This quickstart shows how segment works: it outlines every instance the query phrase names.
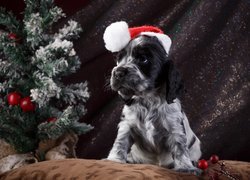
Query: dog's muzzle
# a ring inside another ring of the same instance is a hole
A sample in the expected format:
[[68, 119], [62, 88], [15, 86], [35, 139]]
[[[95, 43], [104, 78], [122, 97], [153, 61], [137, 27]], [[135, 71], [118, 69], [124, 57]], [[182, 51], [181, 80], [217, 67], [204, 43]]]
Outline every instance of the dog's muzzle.
[[116, 91], [120, 89], [121, 88], [123, 83], [125, 79], [126, 74], [127, 76], [128, 70], [126, 68], [122, 67], [118, 67], [114, 69], [112, 73], [111, 81], [111, 85], [112, 89]]
[[122, 81], [126, 75], [128, 71], [126, 68], [122, 67], [119, 67], [115, 69], [113, 73], [113, 78], [114, 76], [115, 80], [120, 81]]

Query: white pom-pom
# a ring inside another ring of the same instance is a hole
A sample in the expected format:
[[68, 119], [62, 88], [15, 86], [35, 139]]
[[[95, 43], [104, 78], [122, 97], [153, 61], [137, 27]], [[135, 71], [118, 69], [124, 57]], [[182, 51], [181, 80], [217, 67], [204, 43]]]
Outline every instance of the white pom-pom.
[[171, 46], [172, 42], [170, 38], [170, 37], [165, 34], [156, 33], [152, 32], [143, 32], [141, 33], [142, 35], [145, 34], [143, 35], [153, 36], [157, 37], [160, 42], [164, 48], [167, 54], [168, 54]]
[[117, 52], [121, 50], [128, 44], [131, 39], [127, 23], [123, 21], [121, 21], [113, 23], [107, 27], [104, 33], [103, 37], [105, 44], [106, 49], [112, 52]]

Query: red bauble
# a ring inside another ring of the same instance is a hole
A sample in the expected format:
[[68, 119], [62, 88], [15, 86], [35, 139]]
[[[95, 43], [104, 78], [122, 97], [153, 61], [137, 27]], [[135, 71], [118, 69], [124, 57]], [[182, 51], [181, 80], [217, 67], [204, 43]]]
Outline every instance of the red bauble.
[[9, 39], [13, 40], [17, 40], [18, 38], [16, 34], [14, 33], [9, 33], [8, 36]]
[[14, 33], [9, 33], [8, 36], [9, 39], [15, 42], [15, 44], [20, 44], [22, 40], [20, 37], [19, 37]]
[[30, 97], [24, 97], [26, 98], [22, 98], [20, 101], [20, 106], [24, 113], [25, 112], [34, 111], [35, 109], [35, 104], [32, 102]]
[[11, 92], [13, 93], [9, 93], [7, 96], [7, 100], [9, 104], [10, 105], [15, 106], [13, 105], [18, 105], [20, 101], [21, 97], [21, 95], [17, 92]]
[[216, 155], [212, 155], [210, 158], [211, 163], [215, 164], [219, 161], [219, 157]]
[[52, 117], [51, 117], [47, 119], [47, 122], [55, 122], [57, 119], [58, 118]]
[[199, 160], [198, 164], [198, 168], [202, 169], [203, 170], [207, 169], [208, 167], [208, 162], [206, 160], [202, 159], [203, 160]]

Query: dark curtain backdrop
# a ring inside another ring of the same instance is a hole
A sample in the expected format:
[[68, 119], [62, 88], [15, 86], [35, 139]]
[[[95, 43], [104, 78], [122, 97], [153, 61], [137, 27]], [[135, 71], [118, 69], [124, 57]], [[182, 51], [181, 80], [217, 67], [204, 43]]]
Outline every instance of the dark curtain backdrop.
[[[117, 131], [116, 127], [118, 122], [123, 104], [115, 94], [108, 89], [105, 85], [114, 64], [113, 55], [105, 50], [102, 37], [105, 27], [115, 21], [126, 20], [130, 26], [149, 25], [154, 25], [163, 29], [165, 33], [169, 35], [174, 42], [169, 53], [182, 74], [187, 92], [181, 100], [193, 129], [202, 142], [203, 157], [207, 158], [212, 154], [217, 154], [223, 159], [250, 161], [250, 60], [250, 0], [109, 0], [79, 1], [73, 0], [66, 4], [58, 0], [57, 2], [70, 14], [69, 18], [77, 20], [82, 26], [84, 30], [75, 47], [82, 61], [82, 69], [70, 77], [65, 78], [65, 82], [77, 82], [85, 80], [89, 82], [91, 97], [87, 104], [88, 113], [82, 120], [96, 126], [92, 132], [81, 136], [77, 148], [77, 153], [80, 158], [91, 158], [100, 159], [106, 157], [113, 143]], [[63, 26], [66, 20], [62, 20], [55, 28]]]

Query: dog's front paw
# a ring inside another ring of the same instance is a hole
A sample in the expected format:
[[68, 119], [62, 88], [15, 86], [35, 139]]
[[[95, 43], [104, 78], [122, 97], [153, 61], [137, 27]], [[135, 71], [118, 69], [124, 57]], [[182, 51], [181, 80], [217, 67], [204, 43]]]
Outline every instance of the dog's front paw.
[[178, 172], [187, 173], [193, 174], [197, 176], [200, 176], [201, 175], [203, 171], [200, 169], [193, 167], [195, 168], [191, 168], [183, 169], [184, 168], [174, 169]]
[[109, 157], [105, 160], [108, 160], [120, 163], [126, 163], [126, 160], [121, 159], [112, 157]]

